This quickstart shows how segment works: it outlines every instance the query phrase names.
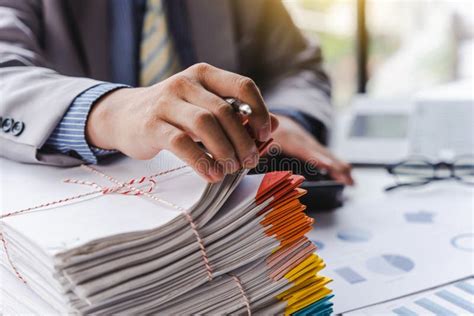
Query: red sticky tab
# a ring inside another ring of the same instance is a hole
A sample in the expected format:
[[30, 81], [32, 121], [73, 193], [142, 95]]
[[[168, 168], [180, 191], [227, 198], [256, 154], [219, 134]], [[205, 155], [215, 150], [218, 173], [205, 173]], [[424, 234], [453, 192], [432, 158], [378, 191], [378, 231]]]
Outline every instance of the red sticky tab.
[[276, 201], [277, 200], [278, 200], [285, 196], [288, 192], [290, 192], [301, 185], [305, 179], [303, 176], [299, 175], [291, 175], [290, 180], [291, 180], [290, 184], [278, 191], [272, 194]]
[[257, 205], [268, 199], [272, 197], [276, 200], [278, 200], [283, 197], [283, 196], [297, 187], [304, 181], [304, 177], [299, 175], [291, 175], [282, 181], [276, 186], [269, 190], [264, 194], [257, 198]]
[[260, 185], [256, 195], [256, 200], [260, 200], [260, 198], [291, 176], [291, 172], [287, 171], [275, 171], [277, 172], [272, 172], [265, 174]]

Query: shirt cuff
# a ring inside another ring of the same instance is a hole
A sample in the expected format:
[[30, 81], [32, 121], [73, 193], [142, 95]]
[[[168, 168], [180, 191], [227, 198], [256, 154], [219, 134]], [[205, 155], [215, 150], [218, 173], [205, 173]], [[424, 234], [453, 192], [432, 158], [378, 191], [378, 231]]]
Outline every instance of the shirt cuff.
[[107, 93], [120, 88], [128, 87], [127, 85], [107, 83], [102, 83], [86, 90], [76, 97], [67, 111], [46, 142], [45, 145], [55, 151], [72, 156], [77, 156], [88, 163], [96, 164], [99, 156], [116, 152], [92, 147], [87, 143], [85, 135], [85, 127], [90, 110], [96, 101]]
[[328, 139], [328, 131], [326, 126], [319, 120], [307, 114], [300, 111], [291, 109], [287, 109], [275, 108], [270, 110], [273, 114], [282, 115], [290, 118], [300, 124], [304, 129], [310, 133], [323, 145], [327, 145]]

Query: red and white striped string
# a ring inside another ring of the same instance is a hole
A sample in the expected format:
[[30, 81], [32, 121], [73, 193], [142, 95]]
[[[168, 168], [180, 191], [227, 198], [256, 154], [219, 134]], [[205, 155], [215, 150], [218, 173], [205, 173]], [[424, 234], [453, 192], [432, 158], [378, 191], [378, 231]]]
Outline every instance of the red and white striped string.
[[228, 275], [232, 277], [236, 284], [242, 296], [244, 304], [247, 310], [247, 314], [250, 316], [252, 315], [251, 309], [250, 300], [245, 290], [241, 281], [236, 275], [232, 274], [229, 273]]
[[[209, 260], [204, 243], [199, 233], [197, 226], [189, 213], [182, 207], [174, 203], [165, 200], [151, 194], [156, 186], [156, 182], [155, 178], [184, 168], [189, 167], [184, 165], [149, 176], [145, 176], [127, 181], [128, 182], [122, 182], [92, 167], [85, 165], [80, 166], [86, 170], [106, 179], [115, 184], [115, 186], [111, 187], [102, 186], [92, 181], [87, 181], [71, 179], [65, 179], [64, 182], [69, 183], [85, 185], [93, 187], [95, 190], [90, 192], [69, 197], [49, 202], [19, 210], [6, 212], [5, 214], [0, 214], [0, 220], [8, 217], [15, 216], [33, 211], [67, 203], [73, 201], [82, 199], [86, 197], [95, 195], [118, 194], [139, 196], [143, 196], [181, 212], [189, 223], [192, 231], [196, 238], [203, 260], [209, 280], [213, 279], [212, 269]], [[27, 283], [25, 279], [19, 272], [12, 260], [8, 250], [6, 238], [1, 231], [0, 236], [7, 260], [17, 276], [22, 282]], [[148, 186], [143, 189], [138, 188], [148, 183]]]
[[4, 250], [6, 258], [9, 264], [20, 281], [26, 284], [27, 282], [19, 272], [15, 265], [13, 263], [7, 247], [7, 242], [2, 232], [0, 232], [0, 239], [2, 243]]

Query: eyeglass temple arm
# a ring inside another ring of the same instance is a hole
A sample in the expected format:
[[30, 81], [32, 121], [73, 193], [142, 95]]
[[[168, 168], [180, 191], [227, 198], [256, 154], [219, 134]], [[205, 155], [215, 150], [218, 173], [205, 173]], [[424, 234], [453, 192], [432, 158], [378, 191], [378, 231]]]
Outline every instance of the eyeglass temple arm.
[[424, 182], [405, 183], [400, 183], [390, 186], [387, 187], [383, 190], [386, 191], [386, 192], [394, 190], [398, 188], [409, 186], [420, 186], [428, 184], [432, 180]]

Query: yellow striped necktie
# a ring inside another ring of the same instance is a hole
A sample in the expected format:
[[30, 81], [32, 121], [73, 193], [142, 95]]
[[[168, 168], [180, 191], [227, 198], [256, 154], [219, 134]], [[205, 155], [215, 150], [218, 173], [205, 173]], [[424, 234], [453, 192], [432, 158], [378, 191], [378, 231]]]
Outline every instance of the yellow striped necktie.
[[140, 51], [140, 86], [147, 86], [152, 85], [165, 79], [178, 72], [180, 67], [178, 57], [174, 48], [173, 42], [169, 35], [167, 24], [161, 0], [147, 0], [147, 6], [142, 31], [142, 35]]

